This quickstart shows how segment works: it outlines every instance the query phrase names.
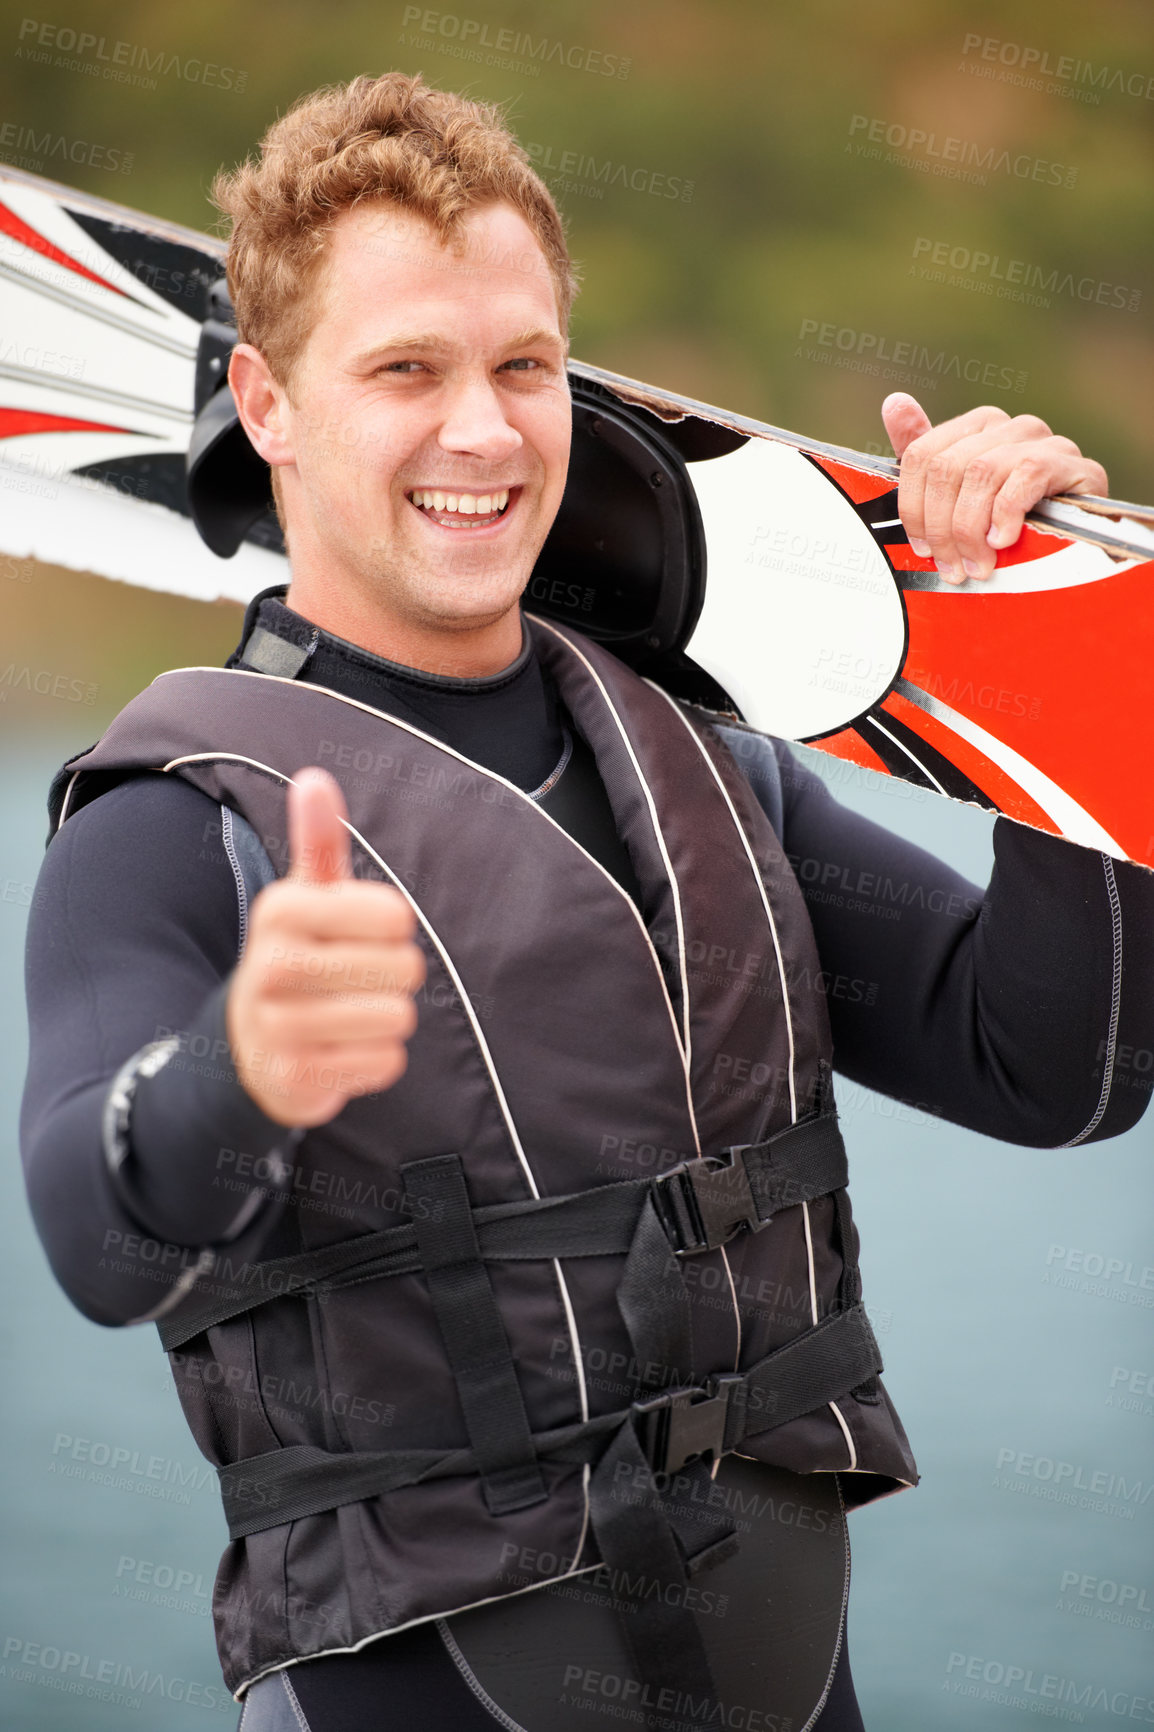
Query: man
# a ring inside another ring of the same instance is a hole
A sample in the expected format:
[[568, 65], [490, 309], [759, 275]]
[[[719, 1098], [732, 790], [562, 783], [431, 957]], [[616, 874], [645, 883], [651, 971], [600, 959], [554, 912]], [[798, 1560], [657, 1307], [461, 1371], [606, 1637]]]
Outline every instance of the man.
[[[219, 1467], [232, 1538], [217, 1581], [217, 1645], [245, 1730], [583, 1725], [603, 1697], [650, 1723], [860, 1726], [845, 1654], [842, 1507], [911, 1484], [917, 1475], [862, 1309], [829, 1066], [995, 1135], [1044, 1146], [1116, 1135], [1136, 1114], [1095, 1069], [1100, 1042], [1149, 1044], [1151, 884], [1144, 873], [1003, 822], [990, 892], [836, 807], [784, 748], [764, 751], [747, 780], [713, 730], [576, 634], [523, 618], [518, 603], [564, 491], [570, 432], [565, 333], [574, 284], [555, 207], [494, 113], [393, 73], [304, 99], [216, 194], [234, 223], [228, 268], [240, 335], [229, 377], [247, 435], [272, 470], [293, 580], [253, 600], [228, 669], [165, 674], [53, 783], [54, 828], [28, 934], [31, 1058], [21, 1129], [32, 1207], [58, 1278], [85, 1314], [107, 1325], [157, 1319], [198, 1444]], [[886, 404], [908, 534], [955, 580], [986, 575], [1044, 493], [1107, 488], [1103, 471], [1038, 421], [983, 408], [933, 431], [911, 398]], [[784, 856], [865, 860], [943, 891], [894, 925], [804, 898]], [[824, 1002], [821, 964], [880, 983], [876, 1007]], [[733, 1511], [792, 1499], [808, 1521], [762, 1520], [740, 1545]], [[733, 1093], [716, 1080], [732, 1058], [768, 1079]], [[692, 963], [719, 945], [752, 961], [728, 973]], [[637, 1148], [650, 1148], [660, 1176], [628, 1172]], [[624, 1161], [616, 1184], [596, 1178], [599, 1154]]]

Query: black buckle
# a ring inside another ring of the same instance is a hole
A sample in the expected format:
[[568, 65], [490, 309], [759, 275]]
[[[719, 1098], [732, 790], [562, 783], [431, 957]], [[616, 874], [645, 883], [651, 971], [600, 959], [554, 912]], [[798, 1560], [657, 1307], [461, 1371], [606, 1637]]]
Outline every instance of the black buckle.
[[654, 1195], [657, 1211], [679, 1257], [718, 1248], [744, 1227], [754, 1231], [765, 1224], [760, 1217], [744, 1163], [734, 1151], [731, 1162], [715, 1156], [684, 1162], [654, 1179]]
[[708, 1456], [718, 1459], [725, 1451], [725, 1433], [730, 1397], [735, 1386], [745, 1382], [741, 1374], [733, 1373], [710, 1378], [706, 1386], [669, 1391], [650, 1400], [633, 1404], [635, 1427], [640, 1445], [655, 1474], [674, 1473], [690, 1462]]

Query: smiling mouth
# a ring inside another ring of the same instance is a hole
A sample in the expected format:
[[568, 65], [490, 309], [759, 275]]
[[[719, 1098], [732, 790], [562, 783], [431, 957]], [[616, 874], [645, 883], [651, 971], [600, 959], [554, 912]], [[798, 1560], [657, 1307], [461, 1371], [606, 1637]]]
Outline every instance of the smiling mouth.
[[479, 494], [459, 490], [455, 491], [436, 489], [411, 489], [406, 495], [410, 502], [424, 516], [445, 529], [466, 530], [488, 527], [501, 521], [516, 503], [521, 491], [520, 485], [509, 488], [500, 488]]

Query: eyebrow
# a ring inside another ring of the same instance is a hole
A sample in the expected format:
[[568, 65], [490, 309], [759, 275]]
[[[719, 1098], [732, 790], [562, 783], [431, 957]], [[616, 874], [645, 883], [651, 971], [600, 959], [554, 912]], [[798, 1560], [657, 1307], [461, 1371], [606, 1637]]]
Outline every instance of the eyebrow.
[[[430, 332], [413, 331], [400, 333], [353, 356], [352, 366], [358, 367], [384, 355], [398, 351], [418, 351], [441, 355], [452, 352], [454, 345], [438, 334]], [[566, 344], [558, 332], [547, 327], [536, 326], [527, 328], [516, 334], [500, 347], [512, 350], [547, 346], [566, 353]]]

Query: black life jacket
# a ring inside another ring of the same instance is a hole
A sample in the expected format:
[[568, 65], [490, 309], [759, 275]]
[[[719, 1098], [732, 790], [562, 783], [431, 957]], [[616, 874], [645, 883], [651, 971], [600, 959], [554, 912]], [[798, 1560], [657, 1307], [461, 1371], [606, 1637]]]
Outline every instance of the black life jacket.
[[[347, 798], [357, 875], [397, 884], [415, 905], [428, 970], [405, 1076], [390, 1090], [357, 1098], [295, 1146], [290, 1198], [259, 1264], [205, 1267], [158, 1325], [197, 1444], [219, 1470], [231, 1538], [219, 1571], [215, 1624], [225, 1679], [236, 1693], [273, 1668], [605, 1564], [685, 1573], [732, 1549], [732, 1532], [688, 1533], [662, 1497], [663, 1476], [700, 1472], [728, 1452], [795, 1473], [839, 1473], [851, 1501], [864, 1502], [917, 1480], [906, 1436], [877, 1376], [882, 1364], [862, 1304], [843, 1148], [834, 1111], [823, 978], [803, 897], [772, 828], [732, 757], [711, 728], [578, 633], [528, 617], [537, 651], [594, 757], [642, 892], [642, 913], [609, 874], [521, 790], [404, 723], [323, 687], [235, 667], [167, 671], [120, 713], [95, 748], [73, 760], [62, 820], [118, 777], [153, 768], [181, 775], [250, 825], [279, 874], [288, 869], [285, 784], [308, 763], [331, 768]], [[673, 1611], [655, 1640], [663, 1666], [700, 1680], [689, 1633]], [[510, 1545], [553, 1566], [529, 1581], [509, 1573]], [[220, 1183], [236, 1182], [236, 1151], [225, 1151]]]

